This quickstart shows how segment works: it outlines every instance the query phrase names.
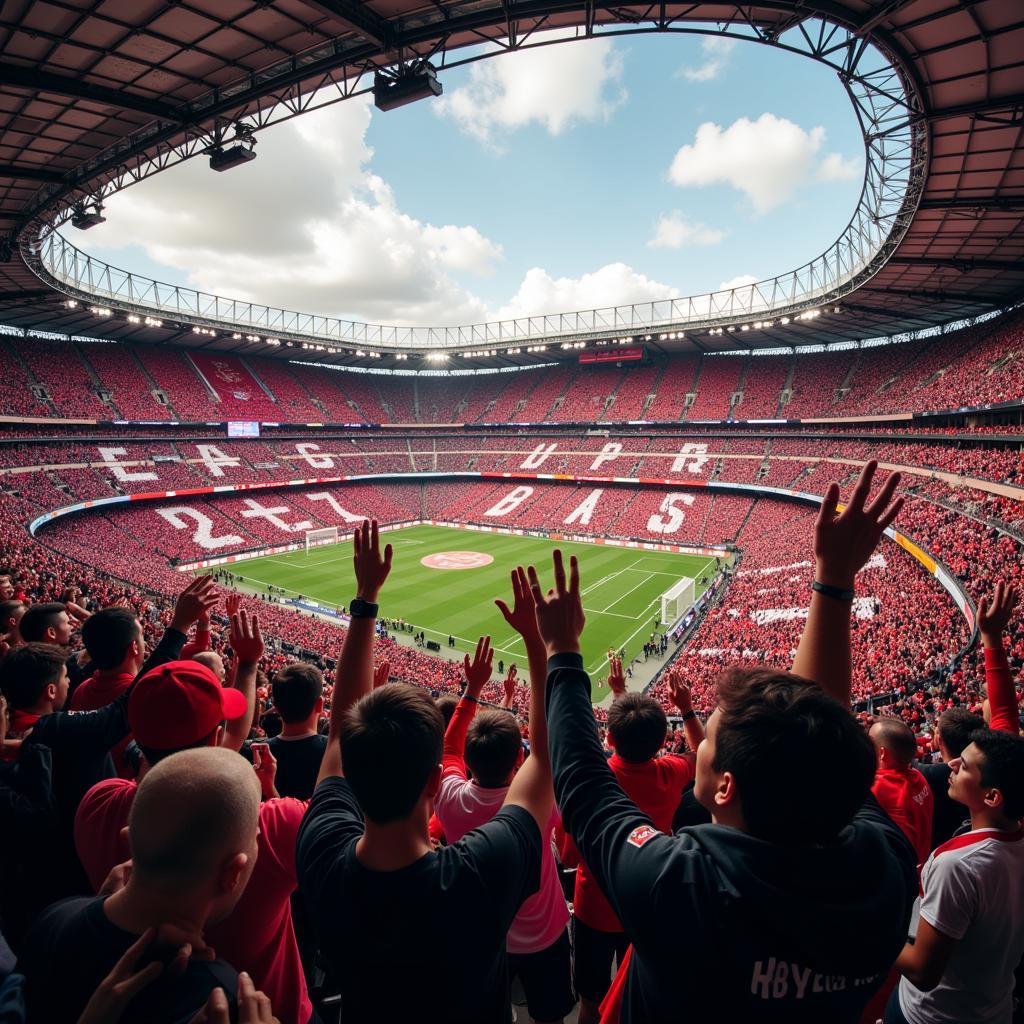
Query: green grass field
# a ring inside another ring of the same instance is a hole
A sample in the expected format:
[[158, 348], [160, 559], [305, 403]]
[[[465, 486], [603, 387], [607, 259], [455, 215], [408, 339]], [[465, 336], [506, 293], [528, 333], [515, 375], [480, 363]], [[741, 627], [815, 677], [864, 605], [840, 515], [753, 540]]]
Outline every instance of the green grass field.
[[[523, 643], [505, 622], [493, 602], [497, 596], [512, 601], [508, 572], [518, 564], [535, 564], [545, 588], [551, 581], [551, 551], [556, 547], [579, 558], [587, 624], [583, 639], [583, 658], [589, 672], [604, 677], [608, 648], [625, 648], [628, 659], [641, 650], [660, 611], [660, 595], [684, 575], [698, 579], [706, 567], [714, 568], [714, 558], [578, 543], [559, 543], [538, 538], [490, 534], [452, 528], [421, 526], [389, 532], [381, 536], [395, 548], [393, 569], [381, 597], [381, 616], [404, 619], [446, 646], [449, 634], [454, 635], [460, 650], [471, 650], [480, 634], [491, 634], [496, 660], [515, 661], [525, 669]], [[355, 593], [350, 543], [346, 542], [289, 554], [262, 557], [233, 565], [230, 570], [257, 591], [270, 584], [284, 589], [289, 595], [301, 594], [323, 604], [346, 605]], [[494, 562], [478, 568], [440, 569], [423, 566], [421, 559], [438, 553], [468, 551], [493, 556]], [[605, 694], [595, 686], [595, 702]]]

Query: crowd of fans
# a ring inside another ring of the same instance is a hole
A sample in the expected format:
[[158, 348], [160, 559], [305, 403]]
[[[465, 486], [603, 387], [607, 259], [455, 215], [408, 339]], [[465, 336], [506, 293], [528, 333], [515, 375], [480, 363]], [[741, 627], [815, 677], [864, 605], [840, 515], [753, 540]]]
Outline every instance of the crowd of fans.
[[[615, 699], [596, 722], [580, 654], [586, 563], [510, 569], [511, 588], [493, 597], [527, 652], [522, 674], [495, 672], [488, 637], [460, 664], [435, 660], [386, 636], [391, 548], [368, 521], [352, 537], [356, 583], [347, 631], [221, 587], [219, 574], [145, 592], [27, 539], [13, 518], [0, 519], [0, 868], [0, 1021], [188, 1024], [439, 1019], [464, 1024], [519, 1020], [639, 1023], [694, 1019], [873, 1022], [1009, 1022], [1015, 1013], [1014, 976], [1024, 954], [1024, 749], [1015, 676], [1024, 660], [1018, 601], [1021, 560], [987, 537], [993, 585], [972, 577], [981, 643], [978, 655], [949, 671], [948, 654], [968, 637], [936, 587], [881, 535], [909, 506], [900, 478], [869, 465], [849, 489], [828, 485], [818, 514], [760, 501], [745, 517], [745, 557], [697, 636], [653, 693], [632, 692], [613, 651], [607, 681]], [[881, 686], [892, 699], [864, 703]]]

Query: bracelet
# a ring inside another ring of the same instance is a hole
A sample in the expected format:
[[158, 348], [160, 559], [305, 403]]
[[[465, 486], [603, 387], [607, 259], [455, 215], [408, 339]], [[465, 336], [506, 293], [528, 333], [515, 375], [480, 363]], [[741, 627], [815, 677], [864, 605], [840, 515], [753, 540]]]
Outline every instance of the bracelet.
[[697, 716], [695, 711], [691, 709], [682, 715], [682, 721], [686, 722], [696, 718]]
[[812, 584], [813, 591], [836, 600], [847, 602], [853, 602], [856, 593], [851, 589], [844, 589], [821, 583], [815, 580]]
[[480, 704], [480, 700], [476, 697], [466, 692], [461, 695], [461, 699], [471, 701], [475, 703]]

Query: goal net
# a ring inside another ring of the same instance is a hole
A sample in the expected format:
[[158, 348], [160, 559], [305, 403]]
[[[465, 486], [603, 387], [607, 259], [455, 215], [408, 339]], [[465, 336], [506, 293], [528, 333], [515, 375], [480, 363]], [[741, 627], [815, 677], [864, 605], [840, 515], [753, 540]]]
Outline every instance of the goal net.
[[305, 531], [305, 543], [307, 556], [313, 547], [336, 543], [338, 542], [338, 527], [334, 527], [309, 530]]
[[691, 609], [695, 602], [695, 580], [691, 578], [683, 578], [661, 595], [661, 625], [666, 626], [673, 626]]

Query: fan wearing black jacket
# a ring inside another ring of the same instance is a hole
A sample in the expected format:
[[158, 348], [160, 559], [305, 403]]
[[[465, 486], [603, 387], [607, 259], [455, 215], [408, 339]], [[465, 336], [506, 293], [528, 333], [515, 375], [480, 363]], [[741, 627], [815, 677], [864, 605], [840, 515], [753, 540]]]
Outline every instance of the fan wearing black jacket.
[[682, 1006], [689, 1019], [800, 1022], [855, 1022], [902, 949], [916, 888], [915, 855], [902, 833], [869, 794], [876, 765], [871, 743], [850, 712], [850, 624], [855, 578], [903, 503], [893, 497], [899, 476], [892, 475], [868, 505], [875, 463], [868, 463], [843, 513], [838, 515], [839, 486], [828, 488], [815, 529], [816, 572], [808, 619], [791, 674], [764, 668], [733, 668], [718, 682], [718, 704], [697, 755], [696, 796], [713, 821], [664, 836], [622, 791], [608, 767], [597, 736], [579, 644], [584, 621], [576, 559], [567, 582], [560, 552], [554, 553], [555, 587], [543, 595], [535, 571], [530, 572], [539, 626], [549, 654], [547, 705], [556, 797], [565, 825], [622, 923], [632, 947], [623, 985], [615, 987], [622, 1024], [678, 1022]]

